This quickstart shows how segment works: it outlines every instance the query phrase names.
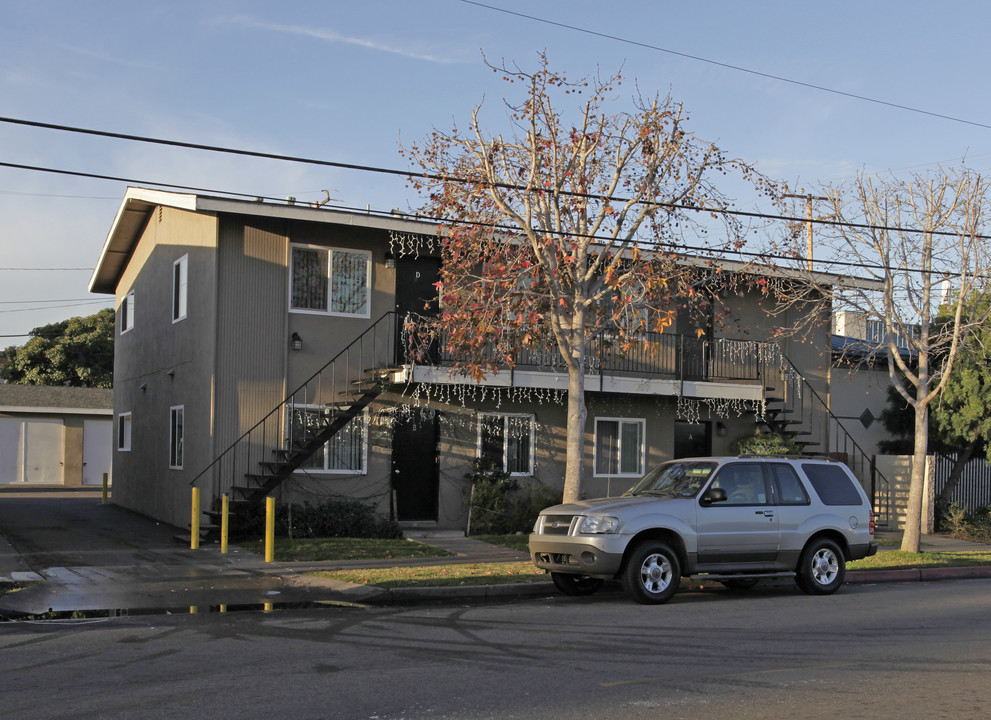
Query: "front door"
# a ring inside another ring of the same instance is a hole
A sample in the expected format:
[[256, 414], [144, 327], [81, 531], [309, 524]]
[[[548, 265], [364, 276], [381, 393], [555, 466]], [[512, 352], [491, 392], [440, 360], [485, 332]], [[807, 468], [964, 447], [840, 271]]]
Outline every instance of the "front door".
[[438, 458], [439, 419], [433, 408], [411, 408], [409, 412], [401, 411], [393, 421], [392, 464], [392, 486], [395, 498], [397, 521], [436, 521], [438, 516], [439, 471]]
[[110, 418], [98, 420], [84, 420], [83, 435], [83, 484], [90, 485], [102, 485], [104, 472], [109, 475], [111, 467], [113, 435], [113, 422]]
[[695, 423], [676, 421], [675, 426], [674, 449], [673, 459], [711, 456], [711, 423], [707, 422]]

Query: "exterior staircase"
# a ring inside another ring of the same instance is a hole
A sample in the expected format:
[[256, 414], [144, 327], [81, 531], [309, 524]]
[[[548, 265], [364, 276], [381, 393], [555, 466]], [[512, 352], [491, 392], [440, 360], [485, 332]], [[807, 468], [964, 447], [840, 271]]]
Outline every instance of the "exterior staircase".
[[201, 537], [207, 541], [219, 536], [222, 498], [228, 495], [230, 517], [244, 517], [254, 513], [267, 497], [298, 470], [302, 468], [354, 419], [359, 418], [372, 401], [386, 389], [389, 376], [397, 366], [398, 331], [395, 311], [384, 315], [351, 343], [288, 395], [264, 417], [239, 437], [193, 479], [190, 485], [204, 489], [203, 513], [210, 521], [200, 525]]
[[832, 412], [828, 404], [788, 358], [783, 356], [785, 374], [779, 386], [766, 388], [765, 413], [762, 421], [768, 429], [791, 438], [800, 449], [803, 456], [825, 457], [842, 462], [848, 466], [860, 482], [871, 499], [877, 527], [887, 527], [895, 519], [890, 516], [892, 485], [877, 468], [874, 458], [864, 451]]

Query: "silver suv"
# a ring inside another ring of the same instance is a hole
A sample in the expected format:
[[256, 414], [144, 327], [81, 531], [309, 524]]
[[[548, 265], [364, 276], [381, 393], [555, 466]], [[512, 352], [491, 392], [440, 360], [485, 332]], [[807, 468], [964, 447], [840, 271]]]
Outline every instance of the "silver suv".
[[716, 457], [674, 460], [654, 468], [623, 496], [585, 500], [543, 509], [528, 540], [531, 557], [537, 566], [550, 572], [557, 589], [568, 595], [588, 595], [598, 590], [604, 579], [617, 578], [636, 602], [647, 604], [664, 603], [673, 596], [682, 577], [698, 577], [718, 581], [730, 589], [747, 589], [763, 578], [793, 577], [800, 588], [811, 595], [835, 593], [844, 580], [846, 562], [876, 554], [874, 515], [863, 488], [844, 464], [812, 458]]

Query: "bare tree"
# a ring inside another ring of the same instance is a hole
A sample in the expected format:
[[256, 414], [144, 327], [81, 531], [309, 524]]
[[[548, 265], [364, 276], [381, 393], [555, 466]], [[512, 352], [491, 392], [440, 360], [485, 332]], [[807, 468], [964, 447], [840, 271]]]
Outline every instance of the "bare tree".
[[[987, 311], [971, 313], [966, 305], [986, 291], [989, 271], [982, 229], [987, 218], [987, 181], [978, 174], [962, 170], [914, 176], [907, 180], [880, 179], [861, 174], [851, 186], [825, 189], [833, 220], [820, 227], [816, 268], [868, 280], [868, 282], [847, 281], [826, 287], [813, 272], [804, 272], [803, 291], [793, 291], [787, 301], [807, 301], [813, 292], [822, 294], [837, 309], [847, 309], [860, 314], [865, 322], [883, 328], [883, 344], [892, 385], [914, 411], [914, 457], [902, 549], [918, 553], [920, 540], [929, 407], [944, 389], [963, 341], [987, 320]], [[802, 238], [795, 237], [792, 252], [799, 259], [797, 273], [806, 265]]]
[[[564, 495], [567, 502], [582, 497], [584, 459], [586, 350], [592, 338], [607, 329], [627, 348], [639, 334], [669, 327], [678, 306], [700, 302], [699, 284], [719, 272], [712, 263], [684, 263], [685, 234], [698, 244], [717, 226], [712, 249], [738, 249], [745, 230], [734, 217], [722, 213], [731, 203], [713, 184], [724, 173], [738, 174], [762, 191], [773, 193], [774, 187], [741, 161], [727, 159], [717, 147], [688, 134], [684, 109], [669, 98], [636, 99], [632, 111], [606, 109], [622, 79], [572, 81], [550, 69], [544, 56], [536, 73], [501, 66], [492, 68], [524, 91], [521, 101], [507, 104], [513, 127], [511, 136], [487, 135], [480, 120], [481, 105], [473, 111], [467, 131], [435, 132], [425, 141], [404, 151], [435, 178], [413, 182], [429, 198], [424, 213], [442, 222], [441, 310], [436, 327], [466, 375], [480, 379], [500, 365], [511, 365], [518, 348], [555, 348], [568, 372], [567, 454]], [[572, 122], [551, 98], [557, 95], [584, 97]]]

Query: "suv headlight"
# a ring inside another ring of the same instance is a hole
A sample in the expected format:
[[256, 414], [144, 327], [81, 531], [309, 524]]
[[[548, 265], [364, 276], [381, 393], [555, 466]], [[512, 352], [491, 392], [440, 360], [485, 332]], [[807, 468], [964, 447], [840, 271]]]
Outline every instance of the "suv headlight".
[[608, 516], [588, 516], [583, 518], [577, 531], [582, 534], [608, 534], [617, 533], [619, 526], [619, 518]]

